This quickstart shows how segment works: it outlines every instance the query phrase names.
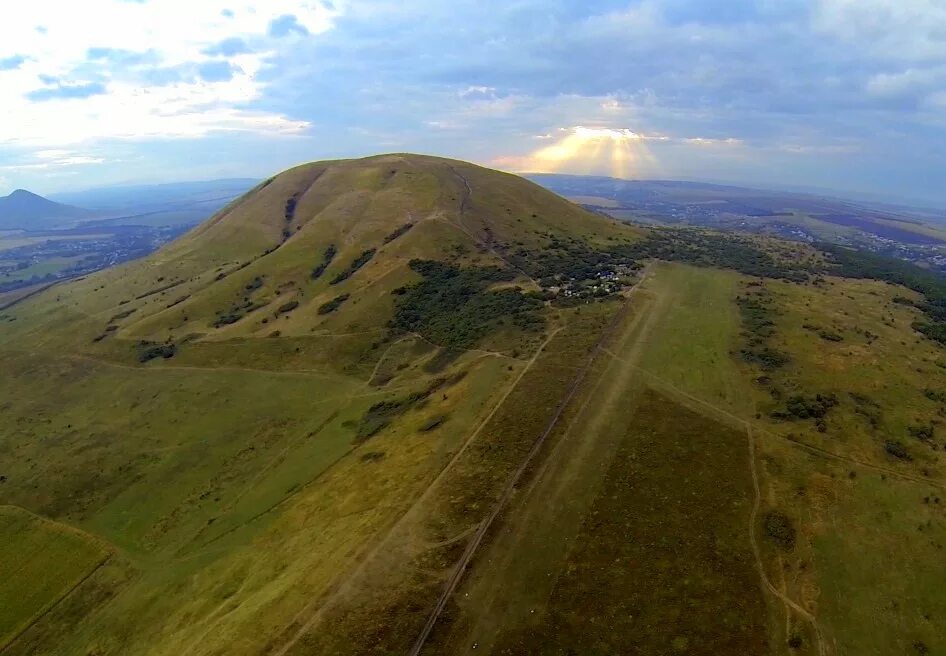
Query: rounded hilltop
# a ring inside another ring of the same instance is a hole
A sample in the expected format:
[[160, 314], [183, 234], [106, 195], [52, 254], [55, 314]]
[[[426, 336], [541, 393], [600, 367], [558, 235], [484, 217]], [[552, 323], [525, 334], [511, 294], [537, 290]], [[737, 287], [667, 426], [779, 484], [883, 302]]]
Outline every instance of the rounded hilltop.
[[[73, 319], [65, 339], [94, 344], [96, 349], [130, 339], [155, 344], [152, 356], [168, 356], [164, 343], [217, 342], [249, 337], [299, 337], [328, 332], [381, 331], [391, 321], [397, 290], [418, 282], [418, 273], [410, 267], [413, 260], [443, 261], [457, 267], [497, 267], [515, 274], [502, 284], [538, 290], [521, 262], [555, 243], [604, 244], [635, 237], [635, 229], [588, 211], [523, 178], [461, 161], [424, 155], [397, 153], [354, 159], [312, 162], [288, 169], [264, 181], [199, 226], [148, 257], [58, 288], [61, 306], [70, 306], [94, 320]], [[46, 293], [32, 303], [38, 307], [51, 296]], [[86, 328], [76, 331], [76, 321]]]

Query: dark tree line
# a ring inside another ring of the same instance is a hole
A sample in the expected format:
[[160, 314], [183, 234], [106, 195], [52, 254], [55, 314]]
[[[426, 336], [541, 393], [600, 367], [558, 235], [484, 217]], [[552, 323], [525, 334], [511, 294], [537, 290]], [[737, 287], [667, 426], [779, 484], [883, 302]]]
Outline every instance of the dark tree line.
[[524, 294], [518, 289], [488, 290], [489, 286], [496, 282], [513, 280], [516, 273], [496, 267], [475, 267], [461, 268], [441, 262], [429, 260], [411, 260], [410, 267], [424, 278], [414, 285], [397, 289], [394, 293], [398, 296], [394, 316], [388, 325], [397, 332], [418, 332], [439, 345], [454, 348], [468, 348], [495, 326], [507, 319], [520, 328], [531, 329], [540, 327], [545, 323], [537, 312], [543, 305], [542, 301]]

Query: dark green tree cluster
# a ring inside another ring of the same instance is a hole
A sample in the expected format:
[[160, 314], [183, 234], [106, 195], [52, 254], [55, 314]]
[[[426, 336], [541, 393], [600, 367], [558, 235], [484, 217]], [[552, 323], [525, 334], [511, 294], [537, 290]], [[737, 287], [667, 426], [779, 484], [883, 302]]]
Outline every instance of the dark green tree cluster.
[[359, 422], [356, 434], [356, 441], [362, 442], [376, 434], [389, 425], [394, 419], [403, 414], [427, 398], [437, 390], [452, 382], [445, 378], [436, 378], [425, 389], [413, 392], [403, 398], [378, 402], [369, 407]]
[[544, 323], [537, 311], [543, 305], [541, 301], [524, 294], [518, 289], [488, 290], [492, 283], [514, 279], [515, 273], [495, 267], [478, 267], [460, 268], [441, 262], [429, 260], [411, 260], [410, 267], [424, 278], [420, 283], [394, 291], [398, 297], [394, 316], [389, 324], [392, 329], [399, 332], [417, 332], [434, 342], [449, 348], [468, 348], [502, 321], [508, 319], [515, 325], [524, 329], [539, 329]]
[[242, 319], [244, 316], [265, 306], [266, 303], [253, 301], [251, 297], [263, 286], [263, 277], [257, 276], [244, 285], [244, 290], [245, 294], [240, 301], [235, 302], [231, 307], [226, 310], [218, 312], [217, 316], [212, 325], [217, 328], [235, 323]]
[[718, 234], [696, 229], [653, 229], [647, 238], [635, 243], [614, 247], [617, 251], [625, 253], [627, 257], [639, 259], [648, 258], [685, 262], [699, 266], [729, 268], [750, 276], [802, 282], [809, 280], [809, 273], [804, 267], [776, 260], [773, 256], [759, 249], [751, 240], [730, 234]]
[[311, 279], [315, 280], [321, 277], [324, 272], [331, 263], [337, 253], [337, 249], [334, 244], [330, 244], [326, 249], [323, 255], [322, 261], [314, 268], [311, 274]]
[[838, 405], [838, 399], [834, 393], [818, 393], [814, 395], [796, 394], [791, 396], [787, 399], [785, 409], [781, 411], [776, 411], [772, 413], [775, 418], [794, 420], [817, 419], [823, 419], [831, 409]]
[[329, 301], [320, 305], [317, 311], [318, 315], [323, 315], [331, 313], [337, 310], [350, 296], [350, 295], [346, 293], [335, 297]]
[[924, 299], [921, 303], [913, 303], [904, 297], [897, 297], [896, 302], [915, 304], [926, 316], [926, 320], [915, 322], [912, 327], [938, 343], [946, 344], [946, 277], [939, 273], [922, 268], [912, 263], [868, 252], [855, 250], [841, 246], [829, 244], [818, 245], [830, 258], [829, 270], [832, 274], [844, 277], [880, 280], [904, 286], [923, 295]]
[[295, 300], [291, 300], [279, 306], [276, 312], [276, 316], [288, 313], [295, 309], [299, 306], [299, 301]]
[[408, 223], [401, 226], [396, 229], [391, 233], [384, 238], [383, 243], [388, 244], [407, 233], [414, 225], [413, 223]]
[[885, 451], [890, 455], [898, 459], [906, 461], [912, 461], [912, 456], [902, 442], [894, 440], [886, 440], [884, 446]]
[[340, 283], [349, 278], [353, 275], [361, 268], [371, 260], [376, 252], [375, 247], [364, 251], [350, 263], [348, 267], [333, 278], [330, 284], [335, 285]]
[[293, 196], [286, 200], [285, 206], [284, 217], [287, 222], [291, 222], [293, 220], [297, 204], [297, 196]]
[[763, 289], [744, 296], [739, 296], [736, 300], [739, 310], [744, 330], [745, 346], [739, 351], [744, 361], [757, 366], [766, 371], [772, 371], [785, 365], [790, 361], [790, 357], [782, 351], [770, 345], [770, 340], [775, 332], [770, 295]]
[[536, 252], [529, 252], [521, 248], [513, 252], [508, 258], [511, 263], [525, 271], [535, 278], [546, 279], [550, 287], [557, 280], [575, 280], [579, 281], [592, 279], [612, 262], [613, 254], [609, 251], [593, 248], [578, 240], [566, 241], [553, 237], [548, 246]]
[[144, 363], [158, 358], [169, 359], [173, 357], [177, 351], [176, 345], [172, 343], [161, 344], [145, 341], [141, 341], [138, 345], [138, 361]]
[[796, 530], [790, 518], [784, 513], [778, 510], [771, 510], [764, 515], [763, 524], [766, 535], [782, 550], [789, 551], [794, 548], [796, 541]]

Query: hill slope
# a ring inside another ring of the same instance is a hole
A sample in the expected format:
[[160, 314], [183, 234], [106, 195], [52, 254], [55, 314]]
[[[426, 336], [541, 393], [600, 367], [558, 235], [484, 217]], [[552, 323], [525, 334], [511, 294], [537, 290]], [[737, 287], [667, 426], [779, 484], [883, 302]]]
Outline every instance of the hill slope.
[[760, 654], [937, 653], [946, 647], [937, 619], [946, 613], [946, 598], [937, 579], [946, 537], [946, 459], [939, 434], [946, 411], [946, 282], [902, 263], [802, 244], [689, 230], [639, 230], [587, 212], [520, 178], [449, 160], [408, 154], [299, 166], [267, 181], [204, 224], [150, 257], [47, 290], [0, 311], [0, 497], [11, 576], [0, 598], [19, 599], [33, 570], [47, 573], [30, 602], [0, 609], [0, 651], [7, 654], [240, 655], [522, 653]]
[[38, 195], [19, 188], [6, 197], [0, 197], [0, 229], [27, 229], [38, 230], [61, 226], [68, 221], [91, 217], [94, 213], [84, 209], [54, 202]]

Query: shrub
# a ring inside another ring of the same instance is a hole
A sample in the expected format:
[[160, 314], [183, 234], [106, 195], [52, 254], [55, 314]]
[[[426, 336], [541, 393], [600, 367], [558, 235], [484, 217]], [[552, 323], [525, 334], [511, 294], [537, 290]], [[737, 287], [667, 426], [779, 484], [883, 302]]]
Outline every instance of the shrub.
[[335, 285], [340, 283], [354, 275], [357, 271], [370, 261], [377, 250], [373, 248], [364, 251], [350, 263], [348, 267], [333, 278], [330, 284]]
[[794, 548], [796, 539], [796, 531], [790, 518], [782, 512], [777, 510], [773, 510], [766, 513], [763, 522], [764, 530], [767, 536], [782, 550], [789, 551]]
[[321, 263], [314, 268], [311, 274], [311, 279], [315, 280], [321, 277], [324, 272], [331, 263], [337, 253], [337, 250], [334, 244], [330, 244], [325, 251]]
[[390, 243], [406, 233], [415, 225], [412, 223], [408, 223], [401, 226], [396, 229], [391, 233], [384, 238], [383, 243], [386, 244]]
[[759, 348], [747, 348], [740, 351], [742, 357], [746, 362], [757, 365], [762, 369], [766, 371], [771, 371], [779, 368], [789, 363], [791, 359], [787, 353], [771, 347], [766, 346]]
[[295, 309], [299, 306], [299, 302], [297, 300], [293, 300], [285, 303], [280, 306], [277, 310], [276, 314], [281, 315], [290, 312]]
[[175, 344], [156, 344], [148, 342], [141, 342], [139, 346], [138, 358], [139, 362], [144, 363], [157, 358], [170, 359], [176, 354], [177, 348]]
[[794, 420], [815, 419], [822, 419], [828, 412], [832, 408], [839, 404], [834, 394], [819, 394], [808, 396], [801, 394], [791, 395], [786, 402], [786, 407], [784, 411], [778, 411], [772, 414], [778, 418]]
[[434, 392], [449, 382], [443, 378], [437, 378], [426, 389], [414, 392], [405, 397], [400, 399], [381, 401], [374, 404], [366, 411], [358, 425], [356, 432], [356, 441], [363, 442], [387, 427], [394, 419], [424, 401]]
[[818, 330], [818, 335], [823, 339], [827, 341], [838, 342], [843, 341], [843, 337], [839, 334], [829, 330], [825, 329]]
[[440, 415], [433, 417], [422, 424], [419, 429], [422, 432], [429, 432], [434, 430], [443, 424], [448, 418], [446, 415]]
[[905, 446], [899, 441], [886, 440], [884, 446], [884, 448], [887, 453], [901, 460], [910, 461], [912, 458]]
[[925, 442], [932, 442], [934, 435], [934, 426], [932, 424], [928, 425], [909, 426], [907, 430], [910, 436]]
[[338, 296], [320, 306], [317, 311], [319, 315], [324, 315], [335, 311], [351, 296], [347, 293]]
[[930, 400], [936, 402], [942, 403], [946, 403], [946, 394], [940, 391], [927, 388], [924, 391], [924, 396]]
[[109, 319], [108, 323], [112, 323], [115, 321], [123, 319], [128, 317], [132, 314], [138, 310], [136, 309], [130, 309], [117, 314], [113, 316]]
[[287, 222], [291, 221], [294, 217], [295, 212], [297, 204], [297, 197], [293, 196], [286, 200], [285, 208], [284, 217]]

